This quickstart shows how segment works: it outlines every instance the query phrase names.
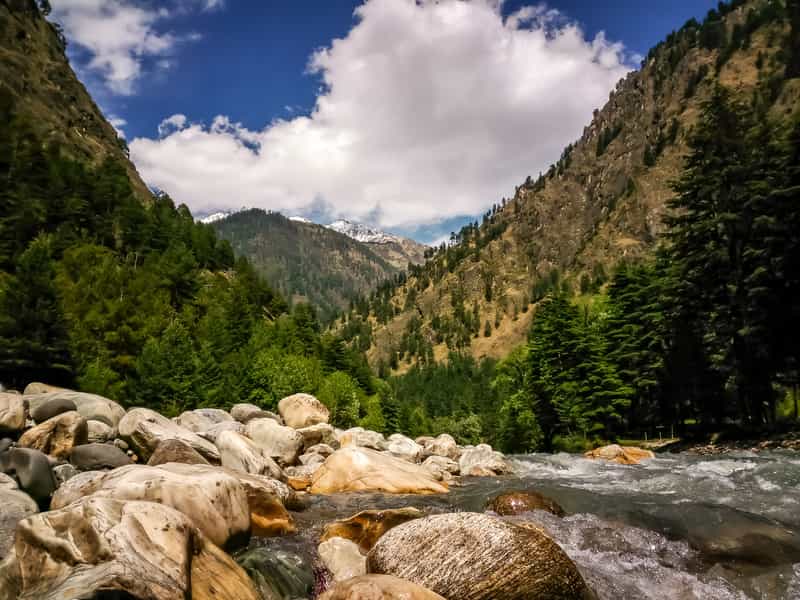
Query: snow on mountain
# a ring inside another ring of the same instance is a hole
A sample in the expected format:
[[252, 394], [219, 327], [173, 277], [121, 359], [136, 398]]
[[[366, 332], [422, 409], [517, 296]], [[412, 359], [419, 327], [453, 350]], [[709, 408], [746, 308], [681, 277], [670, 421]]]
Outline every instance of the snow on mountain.
[[209, 224], [221, 220], [233, 214], [232, 212], [224, 211], [219, 211], [204, 216], [198, 219], [200, 223]]
[[291, 216], [287, 218], [292, 221], [304, 223], [311, 223], [313, 222], [304, 217], [300, 216]]
[[385, 244], [394, 242], [398, 243], [402, 240], [398, 237], [379, 230], [373, 229], [366, 225], [358, 223], [354, 223], [343, 219], [341, 219], [329, 224], [327, 227], [363, 243], [372, 243]]

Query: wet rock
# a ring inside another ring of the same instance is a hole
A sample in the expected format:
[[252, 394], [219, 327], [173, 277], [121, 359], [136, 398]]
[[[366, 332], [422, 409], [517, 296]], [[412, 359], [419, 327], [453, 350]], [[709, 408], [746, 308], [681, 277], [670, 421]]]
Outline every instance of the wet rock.
[[328, 408], [312, 395], [308, 394], [300, 393], [283, 398], [278, 404], [278, 410], [286, 425], [295, 429], [299, 429], [321, 423], [328, 423], [330, 415]]
[[46, 455], [39, 451], [25, 448], [12, 448], [0, 454], [0, 471], [16, 478], [21, 488], [41, 504], [47, 502], [56, 488], [56, 481], [52, 471], [50, 461]]
[[265, 548], [255, 548], [238, 556], [236, 562], [246, 571], [260, 595], [262, 600], [294, 600], [302, 598], [310, 598], [313, 593], [315, 580], [312, 566], [309, 561], [299, 555], [281, 550], [275, 551]]
[[455, 460], [459, 460], [461, 453], [454, 438], [446, 433], [438, 436], [424, 446], [424, 454], [427, 456], [441, 456]]
[[117, 433], [114, 429], [101, 421], [91, 420], [87, 420], [87, 439], [88, 443], [104, 443], [112, 440], [116, 437]]
[[273, 420], [266, 418], [250, 420], [246, 426], [246, 435], [270, 457], [285, 465], [291, 465], [295, 463], [303, 447], [303, 436], [292, 427], [282, 426]]
[[425, 517], [424, 513], [416, 508], [407, 507], [398, 509], [374, 510], [368, 510], [362, 511], [344, 520], [336, 521], [326, 525], [321, 540], [326, 540], [339, 537], [350, 540], [357, 544], [362, 551], [367, 552], [372, 548], [381, 536], [394, 527], [411, 520]]
[[298, 429], [296, 430], [303, 438], [303, 451], [306, 452], [312, 447], [322, 444], [330, 446], [338, 446], [333, 426], [326, 423], [318, 423], [318, 424]]
[[0, 393], [0, 433], [16, 433], [24, 429], [26, 422], [26, 404], [22, 396], [10, 393]]
[[119, 436], [129, 444], [143, 460], [148, 460], [160, 442], [169, 439], [176, 439], [187, 443], [207, 460], [213, 463], [219, 463], [220, 457], [216, 446], [207, 440], [173, 422], [152, 410], [144, 408], [136, 408], [128, 412], [120, 422], [118, 428]]
[[338, 582], [358, 576], [366, 574], [366, 558], [359, 550], [358, 546], [351, 541], [343, 538], [335, 537], [322, 542], [318, 548], [318, 553], [325, 567], [332, 573], [334, 580]]
[[81, 446], [75, 448], [70, 456], [70, 463], [76, 468], [81, 471], [89, 471], [111, 469], [132, 464], [131, 459], [123, 452], [112, 444], [106, 444], [94, 443]]
[[416, 519], [393, 528], [380, 539], [367, 556], [368, 572], [394, 575], [416, 583], [445, 597], [463, 600], [519, 600], [527, 598], [588, 599], [593, 597], [574, 564], [554, 541], [537, 527], [516, 525], [488, 515], [472, 513], [453, 513]]
[[428, 470], [400, 459], [365, 448], [342, 448], [327, 458], [324, 464], [315, 472], [311, 489], [312, 493], [329, 494], [339, 492], [362, 491], [382, 491], [390, 493], [447, 493], [447, 486], [435, 480]]
[[284, 483], [264, 476], [255, 475], [223, 469], [224, 472], [236, 478], [246, 491], [251, 515], [251, 521], [254, 535], [263, 537], [277, 535], [281, 535], [295, 531], [293, 520], [286, 508], [301, 511], [304, 507], [293, 490]]
[[156, 466], [168, 463], [197, 464], [209, 465], [209, 462], [202, 456], [189, 444], [179, 439], [166, 439], [159, 442], [155, 450], [146, 463], [150, 466]]
[[344, 431], [338, 438], [341, 447], [353, 448], [358, 447], [369, 448], [374, 450], [383, 451], [387, 449], [388, 445], [383, 435], [377, 432], [366, 430], [360, 427], [356, 427]]
[[313, 475], [319, 467], [319, 464], [315, 464], [311, 465], [307, 465], [287, 467], [286, 471], [287, 481], [288, 485], [293, 489], [299, 491], [305, 491], [311, 486], [313, 479]]
[[338, 583], [332, 588], [320, 596], [318, 600], [446, 600], [437, 594], [409, 581], [387, 575], [372, 574], [352, 578]]
[[76, 411], [72, 411], [60, 414], [26, 431], [17, 442], [20, 447], [39, 450], [56, 458], [67, 458], [76, 446], [87, 443], [88, 435], [86, 420]]
[[77, 407], [74, 401], [67, 397], [55, 397], [35, 406], [31, 411], [31, 418], [37, 423], [41, 423], [63, 413], [73, 411], [77, 411]]
[[589, 451], [584, 454], [585, 458], [597, 459], [601, 459], [620, 464], [629, 465], [639, 464], [643, 460], [656, 457], [652, 451], [631, 446], [623, 447], [616, 444], [612, 444]]
[[423, 447], [407, 437], [400, 434], [394, 434], [389, 437], [387, 446], [387, 450], [396, 457], [405, 459], [413, 463], [420, 462], [424, 451]]
[[17, 489], [0, 486], [0, 532], [0, 560], [4, 558], [12, 548], [17, 524], [22, 520], [38, 512], [39, 508], [35, 500], [25, 493]]
[[487, 444], [480, 444], [475, 447], [470, 449], [464, 449], [459, 460], [460, 475], [465, 476], [491, 476], [505, 474], [512, 472], [511, 466], [505, 459], [502, 453], [495, 451]]
[[225, 431], [231, 431], [243, 435], [245, 434], [245, 426], [241, 423], [237, 421], [225, 421], [212, 426], [208, 429], [197, 434], [215, 444], [220, 434]]
[[63, 598], [144, 598], [155, 600], [181, 600], [190, 597], [196, 600], [258, 600], [257, 594], [245, 572], [195, 528], [187, 516], [167, 506], [150, 502], [128, 502], [94, 496], [57, 510], [32, 516], [19, 523], [14, 552], [0, 567], [0, 580], [6, 584], [0, 592], [1, 599], [35, 600]]
[[459, 463], [446, 457], [434, 455], [429, 457], [424, 460], [421, 466], [429, 470], [438, 481], [447, 481], [460, 473]]
[[53, 473], [58, 487], [62, 485], [67, 481], [79, 473], [77, 469], [72, 465], [68, 463], [63, 463], [65, 464], [58, 465], [52, 468]]
[[197, 528], [216, 544], [222, 546], [235, 546], [248, 539], [250, 531], [250, 513], [246, 491], [237, 479], [222, 470], [202, 465], [188, 465], [171, 463], [155, 467], [140, 465], [129, 465], [99, 475], [95, 472], [87, 473], [69, 480], [54, 494], [51, 505], [52, 510], [62, 508], [79, 499], [90, 495], [120, 500], [157, 502], [176, 509], [191, 518]]
[[281, 417], [252, 404], [244, 403], [234, 405], [231, 409], [230, 414], [232, 418], [243, 424], [247, 424], [250, 420], [258, 418], [271, 418], [279, 422], [279, 424], [283, 424]]
[[224, 410], [212, 408], [203, 408], [183, 412], [174, 420], [178, 425], [195, 433], [199, 433], [207, 430], [214, 425], [228, 421], [233, 421], [233, 417]]
[[543, 510], [560, 517], [566, 516], [563, 508], [555, 501], [543, 495], [533, 491], [517, 491], [501, 494], [488, 502], [486, 508], [502, 516], [510, 516], [517, 515], [535, 510]]
[[284, 475], [277, 464], [265, 450], [247, 437], [232, 431], [225, 431], [218, 436], [216, 443], [220, 453], [222, 467], [233, 470], [258, 475], [264, 475], [278, 479], [283, 479]]
[[77, 408], [77, 412], [86, 420], [95, 420], [103, 422], [112, 427], [116, 427], [121, 419], [125, 416], [125, 410], [117, 403], [107, 398], [98, 395], [67, 390], [54, 391], [27, 395], [23, 397], [29, 402], [31, 412], [35, 411], [39, 405], [57, 399], [64, 399], [71, 400]]

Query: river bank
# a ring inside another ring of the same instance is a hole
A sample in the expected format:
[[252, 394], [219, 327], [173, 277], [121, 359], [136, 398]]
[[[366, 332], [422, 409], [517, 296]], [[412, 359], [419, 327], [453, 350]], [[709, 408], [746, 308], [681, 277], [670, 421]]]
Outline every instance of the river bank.
[[699, 455], [717, 455], [745, 451], [757, 452], [782, 449], [800, 451], [800, 430], [792, 431], [754, 433], [750, 432], [731, 432], [711, 434], [701, 439], [685, 439], [663, 444], [657, 447], [650, 447], [656, 452], [676, 453], [683, 452]]

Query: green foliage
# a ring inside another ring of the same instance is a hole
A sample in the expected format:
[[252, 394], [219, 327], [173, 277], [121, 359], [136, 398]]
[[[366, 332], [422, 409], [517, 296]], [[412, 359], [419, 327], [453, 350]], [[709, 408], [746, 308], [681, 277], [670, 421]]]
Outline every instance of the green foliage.
[[[355, 426], [358, 422], [363, 401], [363, 394], [353, 379], [348, 375], [340, 371], [336, 371], [325, 377], [318, 391], [318, 398], [329, 410], [331, 414], [331, 422], [334, 426], [346, 429]], [[367, 413], [370, 421], [378, 421], [375, 411], [375, 399], [370, 403], [373, 408], [372, 414]]]

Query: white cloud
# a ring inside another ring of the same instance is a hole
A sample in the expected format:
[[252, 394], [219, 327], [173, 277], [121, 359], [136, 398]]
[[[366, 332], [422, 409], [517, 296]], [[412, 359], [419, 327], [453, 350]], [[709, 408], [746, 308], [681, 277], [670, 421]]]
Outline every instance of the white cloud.
[[615, 83], [629, 70], [622, 44], [609, 42], [602, 34], [588, 41], [579, 27], [545, 6], [526, 7], [504, 19], [498, 0], [369, 0], [355, 10], [358, 20], [346, 37], [312, 54], [308, 69], [322, 78], [323, 86], [311, 115], [276, 120], [254, 132], [226, 116], [217, 117], [211, 125], [190, 122], [182, 115], [170, 116], [181, 124], [158, 139], [136, 138], [131, 144], [131, 155], [146, 180], [199, 213], [247, 205], [300, 214], [329, 205], [337, 216], [370, 220], [381, 226], [403, 226], [436, 221], [449, 216], [479, 213], [531, 174], [536, 175], [558, 157], [564, 145], [579, 136], [594, 108], [603, 105]]
[[196, 10], [212, 10], [222, 6], [221, 0], [179, 0], [166, 6], [134, 0], [53, 0], [53, 10], [51, 18], [62, 25], [68, 41], [87, 51], [89, 55], [88, 62], [80, 66], [100, 74], [109, 89], [116, 94], [129, 95], [133, 93], [137, 80], [143, 75], [145, 60], [155, 59], [157, 68], [167, 68], [175, 63], [168, 58], [178, 43], [198, 40], [198, 34], [192, 33], [182, 36], [163, 29], [163, 25], [177, 13], [184, 13]]
[[117, 117], [112, 116], [108, 118], [109, 122], [116, 131], [118, 136], [123, 139], [127, 138], [123, 129], [127, 122], [125, 119]]

